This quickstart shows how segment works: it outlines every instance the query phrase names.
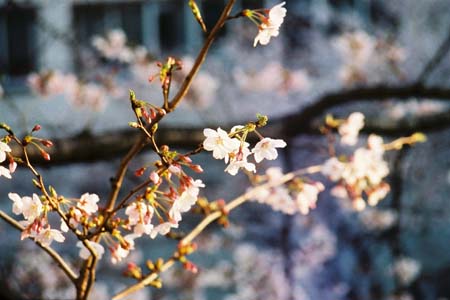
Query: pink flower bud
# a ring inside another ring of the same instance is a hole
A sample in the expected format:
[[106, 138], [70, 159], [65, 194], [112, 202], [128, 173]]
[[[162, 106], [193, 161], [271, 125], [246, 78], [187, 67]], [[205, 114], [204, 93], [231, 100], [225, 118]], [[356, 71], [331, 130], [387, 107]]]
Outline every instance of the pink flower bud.
[[202, 167], [199, 165], [190, 165], [190, 167], [194, 172], [198, 173], [202, 173], [203, 171]]
[[41, 140], [40, 143], [46, 147], [52, 147], [54, 145], [52, 141], [48, 140]]
[[43, 158], [48, 161], [50, 160], [50, 156], [46, 151], [42, 150], [41, 151], [40, 153]]
[[37, 124], [33, 127], [32, 132], [34, 132], [39, 131], [41, 129], [41, 125]]
[[198, 267], [193, 263], [189, 261], [188, 261], [184, 263], [183, 266], [185, 269], [195, 274], [198, 273]]
[[145, 171], [145, 168], [141, 168], [137, 170], [136, 170], [134, 174], [135, 174], [135, 176], [139, 177], [143, 175]]
[[12, 159], [10, 159], [9, 168], [10, 173], [14, 173], [17, 167], [17, 163]]

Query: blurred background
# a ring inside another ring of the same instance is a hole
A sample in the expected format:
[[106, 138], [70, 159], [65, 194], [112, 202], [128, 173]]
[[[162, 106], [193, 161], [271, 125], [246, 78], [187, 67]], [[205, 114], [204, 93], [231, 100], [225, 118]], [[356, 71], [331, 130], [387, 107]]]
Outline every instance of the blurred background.
[[[376, 207], [357, 213], [344, 201], [334, 198], [327, 192], [320, 194], [317, 208], [306, 216], [286, 216], [258, 203], [249, 203], [232, 213], [230, 227], [225, 230], [213, 225], [199, 240], [199, 251], [191, 257], [201, 271], [195, 276], [179, 268], [163, 275], [163, 289], [145, 289], [129, 299], [322, 300], [380, 300], [450, 300], [450, 54], [450, 0], [287, 0], [285, 6], [288, 12], [279, 34], [266, 46], [252, 47], [258, 28], [243, 17], [228, 22], [219, 35], [189, 93], [178, 109], [160, 124], [159, 142], [184, 151], [192, 150], [203, 139], [202, 128], [228, 127], [254, 120], [256, 113], [269, 115], [268, 136], [285, 139], [289, 145], [276, 162], [265, 166], [277, 165], [288, 171], [323, 162], [327, 157], [326, 139], [318, 133], [319, 124], [328, 112], [343, 119], [355, 110], [366, 114], [367, 127], [360, 140], [369, 132], [380, 134], [387, 141], [419, 131], [427, 133], [428, 142], [387, 155], [391, 171], [388, 180], [392, 188], [389, 196]], [[127, 124], [135, 117], [129, 107], [128, 89], [133, 89], [139, 98], [157, 105], [163, 104], [158, 77], [151, 84], [148, 79], [159, 71], [156, 62], [173, 55], [183, 61], [183, 69], [177, 73], [171, 95], [175, 93], [205, 39], [185, 0], [0, 0], [0, 122], [5, 122], [18, 132], [28, 132], [36, 123], [42, 126], [39, 136], [51, 139], [56, 145], [51, 151], [52, 161], [48, 164], [35, 152], [33, 158], [49, 183], [66, 197], [77, 197], [86, 192], [106, 197], [119, 160], [138, 136]], [[60, 274], [49, 258], [30, 241], [20, 241], [20, 234], [0, 221], [0, 299], [73, 299], [73, 290]], [[107, 299], [131, 281], [120, 276], [128, 260], [140, 263], [171, 253], [177, 243], [163, 237], [155, 240], [139, 240], [138, 248], [123, 264], [113, 265], [105, 258], [100, 266], [97, 286], [91, 299]], [[223, 172], [224, 164], [203, 153], [193, 159], [206, 170], [201, 177], [206, 184], [205, 195], [212, 200], [222, 198], [228, 201], [246, 190], [245, 177], [232, 177]], [[29, 195], [34, 192], [29, 172], [19, 169], [12, 180], [0, 180], [1, 210], [12, 212], [8, 192]], [[197, 0], [207, 27], [211, 29], [226, 4], [225, 0]], [[237, 0], [233, 14], [244, 8], [269, 8], [278, 3], [268, 0]], [[78, 252], [70, 242], [55, 247], [69, 259], [77, 257]], [[132, 164], [133, 171], [156, 157], [145, 150]], [[134, 187], [139, 181], [131, 171], [126, 180], [126, 187]], [[180, 230], [186, 231], [200, 221], [193, 216]]]

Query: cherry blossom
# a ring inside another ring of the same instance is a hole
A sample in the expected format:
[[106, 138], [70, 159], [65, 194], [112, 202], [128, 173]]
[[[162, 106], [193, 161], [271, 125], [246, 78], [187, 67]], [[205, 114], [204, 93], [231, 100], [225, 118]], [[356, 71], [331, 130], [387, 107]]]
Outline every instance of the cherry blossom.
[[48, 227], [42, 230], [34, 237], [35, 241], [39, 242], [43, 245], [46, 246], [50, 246], [53, 241], [59, 242], [60, 243], [64, 242], [65, 238], [60, 231], [55, 229], [51, 229], [49, 225]]
[[[26, 220], [30, 222], [31, 223], [32, 222], [42, 214], [43, 208], [41, 201], [41, 200], [38, 195], [34, 194], [33, 193], [33, 197], [22, 197], [22, 207], [21, 212]], [[14, 196], [14, 204], [18, 203], [17, 202], [17, 197]], [[20, 206], [20, 203], [16, 205]]]
[[174, 222], [178, 222], [182, 220], [181, 214], [190, 210], [192, 206], [196, 203], [198, 196], [199, 192], [199, 188], [205, 186], [201, 180], [197, 179], [198, 180], [192, 181], [191, 185], [175, 200], [169, 212], [169, 215]]
[[9, 193], [8, 196], [14, 203], [13, 206], [13, 213], [17, 215], [22, 214], [24, 204], [22, 199], [18, 194], [14, 193]]
[[10, 170], [9, 170], [6, 168], [2, 166], [0, 166], [0, 177], [2, 176], [6, 178], [10, 179], [12, 178]]
[[154, 227], [150, 235], [150, 236], [153, 240], [158, 234], [162, 235], [166, 235], [170, 230], [172, 228], [176, 228], [178, 227], [178, 223], [164, 222]]
[[[99, 243], [88, 240], [86, 240], [86, 241], [96, 253], [98, 259], [101, 259], [104, 253], [104, 247], [100, 244]], [[91, 253], [84, 244], [80, 241], [78, 241], [76, 245], [79, 249], [80, 248], [79, 256], [83, 259], [88, 259], [91, 255]]]
[[279, 29], [284, 20], [287, 11], [285, 7], [284, 9], [285, 1], [273, 7], [269, 10], [268, 16], [265, 16], [258, 12], [254, 11], [247, 11], [247, 16], [253, 20], [261, 22], [259, 26], [259, 30], [257, 36], [255, 37], [253, 46], [256, 47], [258, 42], [262, 45], [267, 45], [270, 41], [271, 37], [275, 37], [279, 35]]
[[344, 123], [340, 125], [338, 129], [339, 133], [341, 136], [341, 143], [347, 145], [354, 145], [356, 144], [358, 135], [360, 130], [363, 128], [364, 124], [364, 116], [362, 113], [358, 112], [353, 112]]
[[114, 265], [115, 264], [119, 262], [124, 258], [126, 258], [131, 250], [134, 250], [135, 243], [134, 240], [140, 235], [134, 234], [129, 234], [123, 237], [123, 243], [119, 243], [113, 248], [111, 248], [111, 261]]
[[308, 214], [310, 210], [311, 209], [315, 209], [318, 196], [319, 193], [324, 190], [324, 188], [323, 184], [319, 182], [315, 182], [314, 184], [303, 183], [302, 188], [302, 189], [297, 195], [295, 201], [300, 212], [304, 215]]
[[5, 161], [6, 157], [6, 153], [9, 152], [11, 152], [11, 148], [5, 143], [0, 141], [0, 163], [4, 161]]
[[236, 175], [241, 168], [254, 173], [256, 172], [256, 167], [254, 164], [247, 161], [247, 157], [251, 154], [250, 150], [246, 147], [245, 146], [240, 149], [238, 153], [234, 154], [234, 156], [225, 170], [225, 172], [227, 172], [231, 175]]
[[98, 203], [99, 199], [98, 195], [94, 194], [84, 193], [81, 197], [78, 203], [77, 202], [77, 207], [82, 210], [87, 214], [90, 215], [93, 213], [97, 212], [98, 208], [97, 201]]
[[407, 285], [416, 279], [419, 274], [421, 270], [421, 263], [416, 260], [412, 258], [408, 257], [401, 257], [396, 260], [392, 266], [391, 271], [399, 280], [403, 285]]
[[219, 127], [216, 131], [209, 128], [204, 129], [203, 133], [206, 138], [203, 144], [204, 149], [208, 151], [213, 151], [213, 157], [217, 159], [224, 159], [226, 163], [228, 163], [229, 157], [229, 153], [235, 152], [240, 146], [240, 141], [237, 139], [229, 137], [226, 131], [223, 130]]
[[321, 168], [321, 172], [331, 180], [334, 181], [338, 181], [342, 176], [343, 172], [345, 168], [345, 164], [341, 162], [335, 157], [331, 157], [323, 164]]
[[128, 220], [130, 225], [135, 225], [134, 229], [134, 233], [139, 235], [146, 234], [150, 234], [153, 228], [153, 224], [151, 223], [154, 212], [153, 207], [142, 202], [134, 202], [125, 210], [125, 214], [128, 216]]
[[258, 163], [262, 161], [263, 159], [272, 160], [277, 159], [278, 155], [276, 148], [283, 148], [287, 146], [286, 142], [280, 139], [263, 138], [262, 140], [258, 142], [254, 148], [252, 149], [252, 153], [254, 153], [254, 157], [256, 162]]

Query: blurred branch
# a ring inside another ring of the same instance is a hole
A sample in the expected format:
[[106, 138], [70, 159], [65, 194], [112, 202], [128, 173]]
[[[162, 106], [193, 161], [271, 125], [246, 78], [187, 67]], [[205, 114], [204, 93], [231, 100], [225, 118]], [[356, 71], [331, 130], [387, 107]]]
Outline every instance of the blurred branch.
[[[444, 101], [450, 101], [450, 88], [432, 87], [426, 87], [420, 84], [413, 84], [398, 86], [380, 85], [365, 87], [359, 87], [330, 93], [323, 96], [309, 105], [296, 112], [278, 119], [276, 122], [281, 127], [280, 136], [293, 136], [304, 133], [313, 133], [317, 131], [317, 124], [314, 124], [314, 120], [326, 112], [327, 110], [337, 106], [356, 102], [369, 101], [374, 102], [389, 99], [400, 101], [406, 101], [413, 97], [430, 99]], [[410, 130], [415, 131], [417, 128], [411, 127]], [[449, 126], [450, 124], [440, 124]]]
[[[74, 272], [59, 254], [54, 250], [48, 246], [46, 246], [39, 242], [35, 242], [38, 246], [44, 250], [53, 259], [72, 282], [76, 282], [77, 276]], [[1, 210], [0, 211], [0, 218], [4, 220], [19, 231], [23, 231], [24, 227], [18, 222], [7, 214]]]
[[[450, 101], [450, 88], [426, 87], [419, 85], [410, 85], [393, 87], [384, 85], [369, 87], [361, 87], [326, 94], [307, 106], [292, 114], [271, 120], [268, 125], [261, 131], [264, 135], [281, 138], [287, 138], [301, 134], [319, 134], [317, 119], [330, 109], [336, 106], [361, 101], [380, 101], [386, 99], [394, 99], [398, 101], [405, 101], [413, 97], [420, 97], [442, 101]], [[97, 135], [84, 134], [65, 139], [52, 139], [55, 146], [48, 150], [52, 158], [49, 163], [43, 159], [38, 151], [32, 148], [29, 149], [30, 161], [44, 166], [49, 165], [108, 160], [116, 158], [125, 153], [137, 141], [143, 137], [138, 130], [124, 129]], [[430, 132], [450, 127], [450, 111], [441, 112], [413, 118], [377, 121], [368, 117], [365, 131], [385, 135], [405, 135], [419, 131]], [[156, 140], [159, 145], [166, 144], [173, 148], [194, 148], [204, 140], [203, 127], [179, 128], [161, 128], [156, 133]], [[18, 147], [12, 149], [17, 157], [21, 151]], [[230, 127], [234, 124], [222, 125], [224, 127]], [[214, 128], [219, 124], [209, 124]]]
[[433, 56], [428, 62], [425, 66], [423, 70], [420, 74], [416, 82], [420, 82], [425, 83], [429, 75], [433, 72], [435, 68], [437, 68], [442, 61], [443, 59], [448, 53], [450, 49], [450, 27], [448, 30], [448, 34], [446, 38], [442, 43]]

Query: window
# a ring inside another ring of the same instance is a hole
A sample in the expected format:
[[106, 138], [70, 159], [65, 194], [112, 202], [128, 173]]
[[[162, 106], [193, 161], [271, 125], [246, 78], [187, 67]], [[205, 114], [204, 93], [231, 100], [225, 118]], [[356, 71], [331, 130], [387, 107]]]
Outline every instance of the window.
[[[223, 0], [217, 0], [213, 1], [209, 0], [203, 0], [202, 5], [201, 3], [201, 8], [204, 21], [209, 32], [211, 30], [219, 18], [225, 6], [225, 1]], [[221, 29], [221, 30], [218, 35], [219, 38], [226, 35], [227, 26], [226, 28], [226, 26]]]
[[129, 44], [142, 44], [142, 2], [123, 2], [105, 3], [100, 2], [84, 4], [76, 4], [73, 8], [73, 19], [76, 37], [81, 46], [89, 46], [91, 42], [91, 38], [95, 35], [103, 35], [109, 30], [117, 28], [121, 28], [126, 33]]
[[185, 11], [186, 1], [180, 0], [172, 0], [160, 4], [160, 11], [158, 19], [159, 37], [160, 47], [163, 52], [168, 51], [182, 52], [184, 49], [186, 35], [185, 30]]
[[4, 6], [0, 7], [0, 76], [15, 77], [22, 77], [35, 69], [35, 43], [33, 29], [33, 25], [36, 19], [36, 13], [34, 8], [27, 6], [19, 6], [15, 4], [7, 4]]

